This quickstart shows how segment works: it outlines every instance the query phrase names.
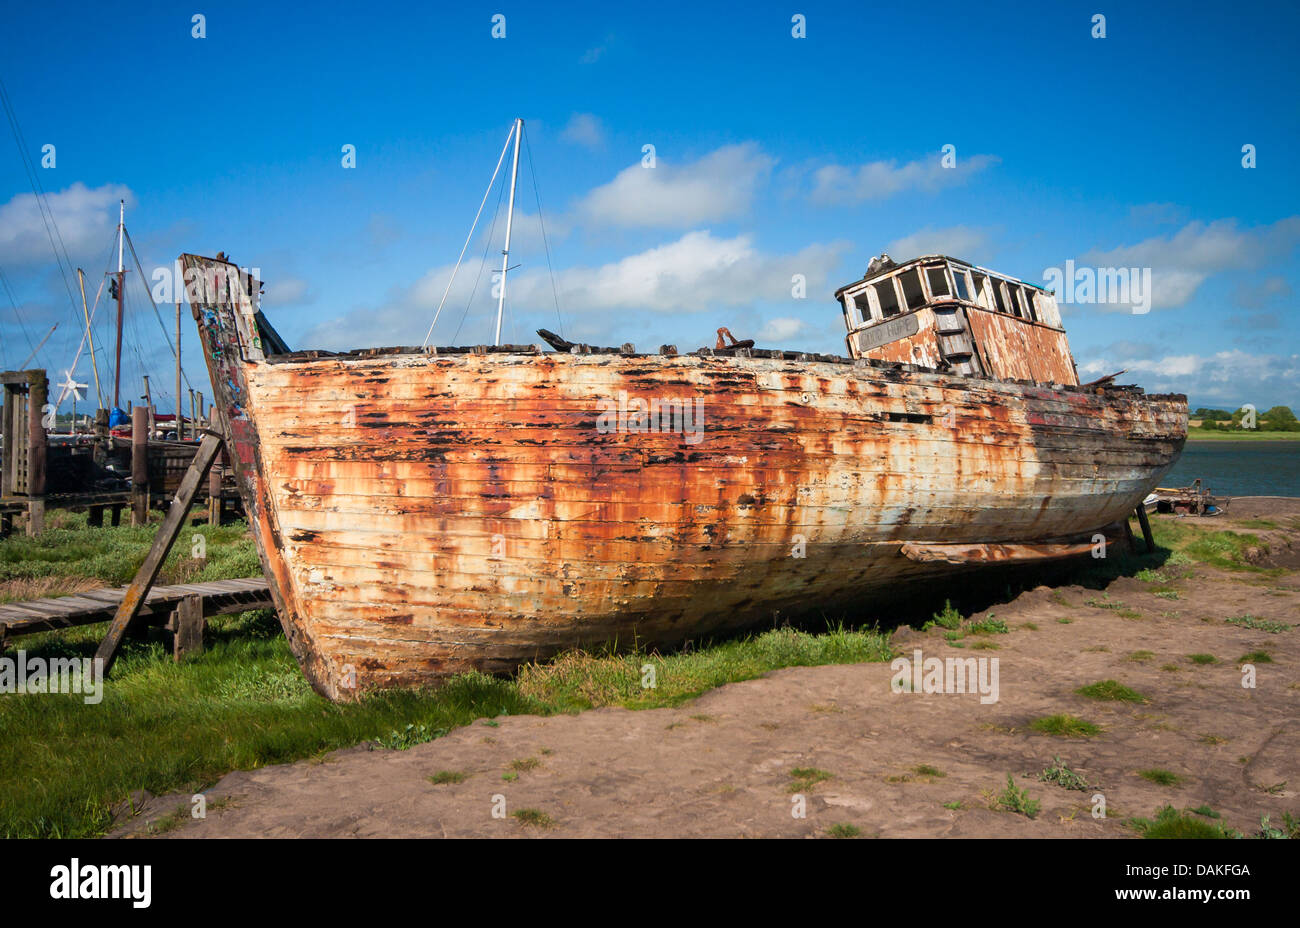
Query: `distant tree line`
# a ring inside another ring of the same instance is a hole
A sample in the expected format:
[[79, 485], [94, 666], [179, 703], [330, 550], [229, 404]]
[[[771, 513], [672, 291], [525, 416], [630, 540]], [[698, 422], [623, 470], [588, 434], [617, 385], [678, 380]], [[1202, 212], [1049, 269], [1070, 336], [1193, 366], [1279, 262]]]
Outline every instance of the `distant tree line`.
[[[1230, 430], [1242, 428], [1242, 421], [1247, 412], [1244, 408], [1230, 412], [1216, 409], [1198, 408], [1189, 418], [1201, 419], [1201, 428], [1209, 430]], [[1261, 431], [1273, 431], [1300, 432], [1300, 423], [1292, 410], [1286, 406], [1275, 406], [1264, 412], [1257, 414], [1255, 428]]]

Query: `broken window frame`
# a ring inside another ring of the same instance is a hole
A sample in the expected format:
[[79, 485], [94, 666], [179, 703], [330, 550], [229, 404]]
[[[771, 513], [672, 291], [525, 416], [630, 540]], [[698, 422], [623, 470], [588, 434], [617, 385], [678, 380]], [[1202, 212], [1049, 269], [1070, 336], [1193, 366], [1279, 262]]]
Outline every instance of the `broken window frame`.
[[[925, 306], [929, 301], [927, 297], [927, 288], [924, 279], [922, 266], [913, 266], [897, 276], [900, 294], [903, 298], [903, 307], [906, 312], [915, 311]], [[908, 278], [910, 274], [915, 287], [915, 306], [912, 299], [908, 297]]]
[[[892, 275], [872, 285], [872, 297], [880, 314], [878, 320], [883, 321], [903, 314], [905, 303], [902, 297], [901, 287], [897, 284], [897, 275]], [[886, 310], [883, 304], [879, 302], [879, 291], [876, 287], [888, 286], [891, 290], [894, 300], [894, 309], [892, 313]]]
[[[952, 300], [955, 295], [951, 277], [947, 274], [948, 268], [947, 263], [923, 266], [923, 278], [927, 294], [931, 303], [945, 299]], [[941, 278], [945, 292], [940, 293], [936, 290], [931, 275], [938, 273]]]
[[949, 266], [955, 298], [967, 302], [975, 302], [971, 278], [967, 269], [958, 267], [954, 265]]

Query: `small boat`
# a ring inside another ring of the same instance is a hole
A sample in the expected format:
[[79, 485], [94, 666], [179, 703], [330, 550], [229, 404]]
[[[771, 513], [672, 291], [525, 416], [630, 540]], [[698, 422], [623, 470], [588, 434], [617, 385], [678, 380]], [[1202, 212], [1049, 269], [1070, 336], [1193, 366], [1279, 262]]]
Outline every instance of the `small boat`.
[[812, 609], [864, 618], [864, 605], [961, 570], [1079, 556], [1091, 552], [1097, 533], [1127, 517], [1173, 465], [1186, 441], [1187, 399], [1101, 381], [1081, 386], [1053, 295], [1040, 287], [951, 257], [930, 255], [897, 264], [884, 255], [836, 295], [845, 321], [848, 357], [726, 344], [685, 352], [574, 344], [544, 333], [554, 344], [290, 351], [259, 308], [260, 281], [224, 261], [187, 254], [180, 257], [240, 492], [288, 641], [316, 691], [345, 700], [373, 688], [436, 684], [462, 671], [509, 672], [524, 662], [606, 642], [649, 647], [726, 634]]

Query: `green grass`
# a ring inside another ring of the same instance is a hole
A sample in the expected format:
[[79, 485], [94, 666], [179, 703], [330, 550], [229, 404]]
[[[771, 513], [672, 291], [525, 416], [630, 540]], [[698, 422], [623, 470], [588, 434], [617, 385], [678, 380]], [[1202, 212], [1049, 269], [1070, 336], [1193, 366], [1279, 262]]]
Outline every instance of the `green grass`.
[[1158, 785], [1170, 787], [1176, 787], [1181, 783], [1183, 778], [1172, 772], [1162, 768], [1151, 768], [1138, 771], [1140, 777]]
[[[160, 640], [127, 640], [97, 706], [72, 695], [12, 695], [0, 699], [0, 836], [95, 837], [112, 827], [110, 809], [138, 788], [158, 794], [201, 791], [229, 772], [294, 761], [370, 741], [385, 749], [405, 749], [477, 720], [522, 714], [553, 714], [609, 705], [635, 709], [677, 706], [721, 684], [754, 678], [779, 667], [884, 661], [892, 657], [886, 637], [876, 630], [835, 628], [819, 635], [787, 628], [698, 647], [676, 655], [569, 652], [546, 664], [525, 665], [512, 680], [471, 673], [455, 677], [439, 690], [386, 691], [346, 704], [334, 704], [315, 694], [306, 683], [272, 613], [256, 612], [210, 620], [204, 651], [176, 665]], [[57, 529], [32, 540], [19, 535], [0, 541], [0, 569], [6, 577], [92, 575], [110, 584], [129, 579], [151, 542], [154, 528], [85, 530]], [[210, 529], [206, 564], [194, 580], [258, 575], [257, 559], [241, 525]], [[31, 657], [89, 657], [105, 631], [102, 624], [18, 639]], [[649, 662], [657, 667], [657, 687], [642, 689], [640, 667]]]
[[1251, 664], [1268, 663], [1272, 663], [1273, 659], [1268, 652], [1260, 650], [1261, 651], [1253, 651], [1242, 655], [1236, 662], [1238, 665], [1250, 663]]
[[1212, 655], [1204, 653], [1195, 653], [1188, 655], [1188, 660], [1193, 663], [1199, 665], [1210, 665], [1219, 663], [1219, 659]]
[[1225, 623], [1274, 634], [1278, 634], [1289, 630], [1293, 627], [1288, 624], [1269, 621], [1248, 614], [1225, 619]]
[[544, 828], [554, 827], [555, 821], [550, 815], [540, 810], [525, 807], [510, 814], [523, 825]]
[[948, 600], [945, 600], [944, 607], [940, 612], [933, 614], [932, 623], [946, 629], [955, 630], [959, 628], [962, 621], [962, 617], [959, 611], [954, 608]]
[[828, 837], [840, 839], [855, 838], [861, 836], [861, 829], [851, 824], [845, 823], [838, 823], [829, 827], [826, 832]]
[[1053, 765], [1044, 769], [1037, 777], [1041, 782], [1052, 782], [1067, 790], [1086, 791], [1091, 787], [1085, 778], [1064, 764], [1058, 754], [1053, 757]]
[[[0, 540], [0, 602], [26, 598], [21, 581], [74, 579], [99, 581], [106, 586], [121, 586], [130, 582], [149, 551], [158, 527], [156, 522], [136, 528], [128, 525], [87, 528], [85, 514], [58, 512], [51, 515], [52, 528], [33, 538], [19, 533]], [[199, 582], [262, 575], [253, 541], [243, 522], [216, 527], [203, 524], [185, 527], [163, 566], [158, 583]], [[204, 559], [191, 558], [194, 536], [201, 536], [206, 549]], [[39, 595], [59, 595], [62, 591], [57, 582]]]
[[1151, 661], [1155, 656], [1152, 651], [1143, 649], [1131, 652], [1125, 659], [1128, 661], [1142, 663]]
[[1295, 441], [1300, 439], [1300, 433], [1285, 431], [1271, 431], [1235, 428], [1230, 430], [1209, 429], [1189, 427], [1187, 431], [1188, 440], [1245, 441]]
[[985, 619], [970, 623], [968, 627], [968, 633], [975, 635], [982, 635], [1005, 634], [1009, 633], [1009, 629], [1003, 620], [997, 619], [992, 615], [988, 615]]
[[456, 771], [442, 770], [426, 778], [434, 785], [440, 785], [457, 784], [465, 781], [469, 777], [468, 773]]
[[1008, 774], [1006, 788], [994, 797], [993, 806], [1011, 812], [1024, 815], [1031, 819], [1037, 815], [1041, 807], [1041, 803], [1029, 797], [1027, 791], [1016, 786], [1012, 775]]
[[1075, 692], [1080, 695], [1090, 699], [1105, 701], [1119, 701], [1137, 703], [1144, 703], [1148, 700], [1140, 693], [1112, 679], [1108, 679], [1078, 688]]
[[818, 783], [834, 777], [831, 773], [817, 768], [794, 768], [789, 772], [792, 779], [786, 790], [791, 793], [799, 793], [809, 791]]
[[1153, 839], [1226, 839], [1241, 836], [1227, 830], [1223, 826], [1215, 822], [1208, 822], [1193, 814], [1179, 811], [1167, 804], [1157, 812], [1154, 819], [1133, 818], [1126, 823], [1139, 832], [1143, 837]]
[[1035, 731], [1060, 737], [1081, 738], [1091, 737], [1101, 733], [1102, 729], [1098, 726], [1068, 714], [1058, 714], [1050, 716], [1042, 717], [1031, 722], [1030, 727]]

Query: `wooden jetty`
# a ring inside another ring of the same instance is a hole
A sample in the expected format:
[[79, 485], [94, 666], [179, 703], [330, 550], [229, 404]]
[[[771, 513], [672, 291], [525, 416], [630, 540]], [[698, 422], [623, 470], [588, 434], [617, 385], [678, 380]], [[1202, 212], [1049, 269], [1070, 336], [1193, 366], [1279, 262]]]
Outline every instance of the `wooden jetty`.
[[[178, 647], [183, 637], [192, 643], [183, 650], [194, 651], [194, 625], [198, 627], [197, 640], [201, 647], [203, 619], [215, 616], [274, 607], [266, 579], [259, 577], [190, 584], [151, 587], [144, 597], [136, 617], [140, 624], [163, 625], [177, 634]], [[109, 621], [115, 617], [130, 587], [90, 591], [69, 596], [53, 597], [0, 605], [0, 649], [4, 648], [8, 638]]]

